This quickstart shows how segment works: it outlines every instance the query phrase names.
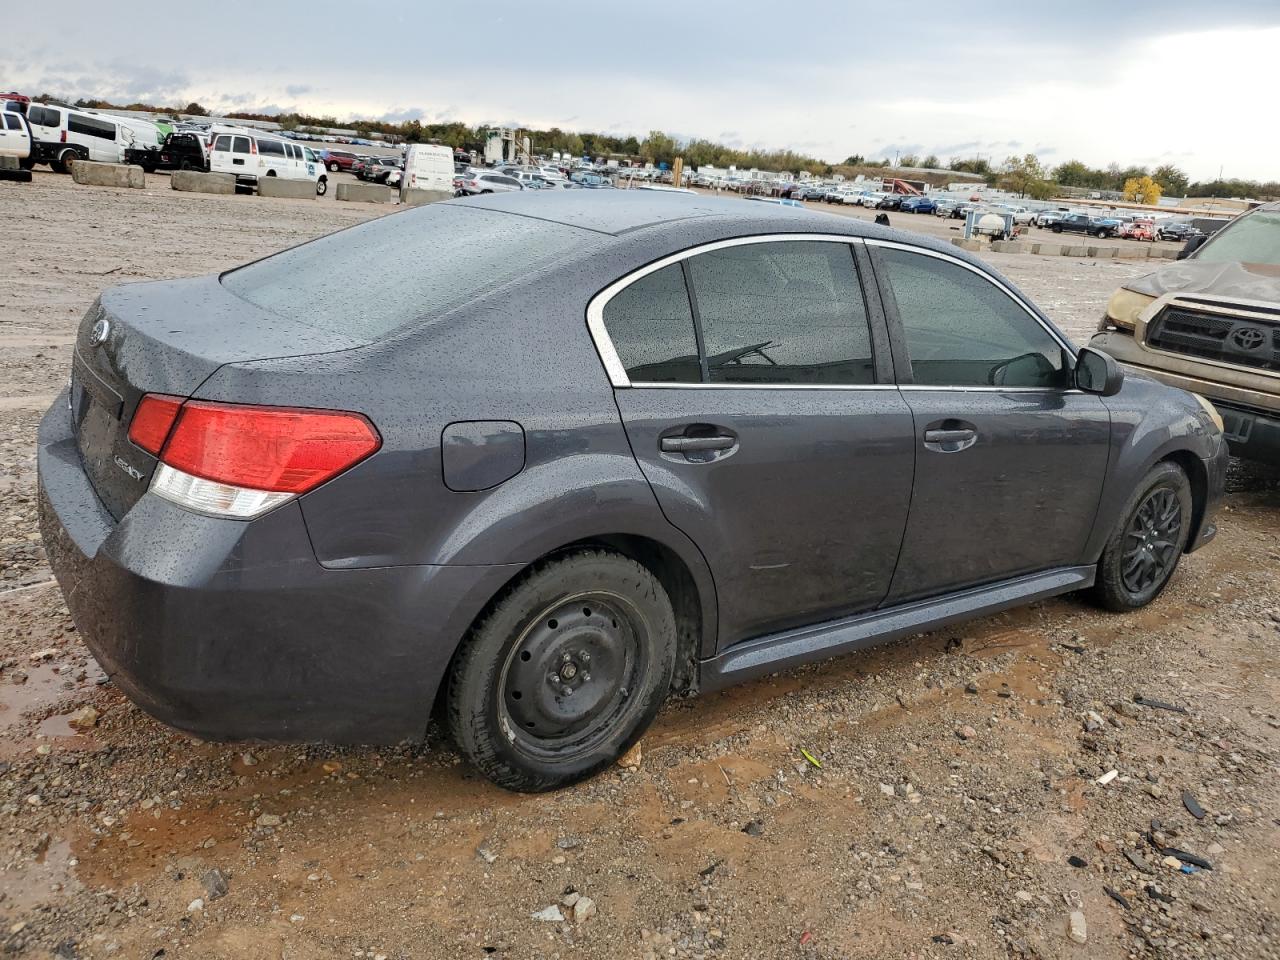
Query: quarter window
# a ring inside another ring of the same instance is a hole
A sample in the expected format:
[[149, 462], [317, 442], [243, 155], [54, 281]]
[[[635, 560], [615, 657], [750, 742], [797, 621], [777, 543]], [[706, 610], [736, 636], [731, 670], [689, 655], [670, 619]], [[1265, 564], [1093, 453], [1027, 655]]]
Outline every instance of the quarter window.
[[221, 135], [216, 138], [213, 148], [215, 151], [224, 152], [230, 150], [231, 141], [231, 137], [226, 135]]
[[902, 325], [916, 385], [956, 386], [1057, 387], [1065, 385], [1067, 362], [1064, 349], [1033, 316], [989, 280], [960, 265], [941, 259], [891, 248], [882, 248], [880, 252]]
[[784, 241], [733, 246], [697, 255], [687, 261], [693, 299], [701, 329], [709, 379], [713, 383], [844, 385], [875, 384], [875, 375], [870, 332], [851, 247], [844, 243], [817, 241]]
[[623, 289], [606, 304], [603, 314], [605, 327], [631, 382], [700, 382], [701, 372], [693, 320], [681, 265], [677, 262], [641, 278]]
[[259, 155], [270, 156], [285, 157], [285, 152], [284, 145], [278, 141], [264, 140], [257, 140]]

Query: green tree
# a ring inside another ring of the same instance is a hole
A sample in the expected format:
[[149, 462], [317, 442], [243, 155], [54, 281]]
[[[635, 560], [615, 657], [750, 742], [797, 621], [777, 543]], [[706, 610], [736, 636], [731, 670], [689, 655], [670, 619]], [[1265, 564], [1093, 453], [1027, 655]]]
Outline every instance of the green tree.
[[1044, 169], [1038, 158], [1033, 154], [1027, 154], [1022, 157], [1010, 156], [1002, 165], [1000, 182], [1008, 189], [1022, 196], [1030, 196], [1041, 199], [1048, 196], [1053, 192], [1051, 186], [1047, 181]]
[[1152, 174], [1152, 178], [1161, 188], [1164, 194], [1179, 196], [1185, 196], [1189, 185], [1189, 178], [1182, 170], [1171, 164], [1158, 166]]
[[923, 158], [920, 165], [925, 168], [936, 169], [940, 168], [940, 161], [937, 155], [931, 154]]
[[842, 165], [849, 166], [857, 166], [862, 165], [866, 162], [864, 156], [860, 154], [854, 154], [846, 158], [842, 163]]
[[675, 139], [661, 131], [653, 130], [639, 146], [638, 152], [645, 159], [656, 164], [662, 162], [670, 163], [676, 155], [677, 147]]

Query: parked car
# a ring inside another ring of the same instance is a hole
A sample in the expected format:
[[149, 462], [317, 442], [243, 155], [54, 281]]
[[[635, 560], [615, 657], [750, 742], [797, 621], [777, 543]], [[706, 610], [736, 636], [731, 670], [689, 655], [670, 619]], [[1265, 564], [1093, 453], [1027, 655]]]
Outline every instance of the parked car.
[[1001, 213], [1009, 213], [1013, 218], [1013, 222], [1017, 225], [1029, 225], [1032, 221], [1034, 216], [1031, 210], [1024, 206], [1009, 204], [994, 204], [991, 208], [994, 212]]
[[131, 129], [109, 116], [86, 110], [50, 104], [29, 103], [26, 114], [32, 142], [32, 162], [48, 163], [54, 171], [69, 173], [72, 164], [78, 160], [118, 163], [122, 160], [125, 149], [134, 145], [134, 136]]
[[605, 769], [640, 737], [672, 689], [705, 691], [1057, 594], [1086, 589], [1106, 608], [1131, 611], [1161, 594], [1182, 557], [1211, 539], [1228, 456], [1208, 411], [1191, 394], [1124, 373], [1105, 353], [1077, 348], [1022, 294], [983, 262], [938, 241], [780, 205], [629, 190], [598, 197], [569, 191], [434, 203], [368, 222], [215, 276], [119, 286], [104, 293], [80, 323], [70, 383], [38, 427], [39, 512], [45, 549], [79, 633], [117, 688], [153, 715], [198, 737], [388, 742], [422, 737], [431, 715], [443, 716], [464, 757], [495, 782], [515, 790], [549, 790]]
[[230, 173], [236, 176], [238, 184], [255, 187], [260, 178], [300, 179], [313, 181], [317, 196], [327, 193], [327, 174], [319, 158], [309, 147], [272, 137], [247, 132], [241, 133], [222, 132], [215, 135], [210, 153], [209, 169], [216, 173]]
[[1170, 220], [1157, 221], [1156, 228], [1156, 236], [1158, 240], [1171, 240], [1183, 243], [1192, 237], [1201, 236], [1202, 232], [1195, 227], [1190, 220]]
[[1150, 274], [1124, 283], [1112, 296], [1091, 345], [1162, 382], [1207, 396], [1224, 422], [1227, 441], [1235, 455], [1280, 466], [1280, 202], [1270, 202], [1237, 217], [1212, 237], [1192, 236], [1177, 262], [1166, 265]]
[[1084, 213], [1069, 213], [1049, 224], [1051, 231], [1055, 233], [1069, 232], [1090, 235], [1100, 238], [1107, 238], [1117, 234], [1120, 221], [1102, 218], [1096, 218]]
[[899, 209], [904, 212], [908, 212], [918, 214], [934, 214], [937, 210], [937, 205], [933, 199], [925, 196], [913, 196], [902, 199], [899, 205]]
[[1033, 224], [1042, 228], [1050, 227], [1053, 223], [1067, 215], [1068, 212], [1064, 210], [1041, 210], [1034, 215], [1032, 219]]
[[888, 210], [899, 210], [903, 199], [902, 195], [894, 194], [888, 194], [880, 197], [875, 204], [875, 209]]
[[935, 198], [935, 215], [939, 217], [950, 218], [954, 210], [962, 201], [956, 198], [946, 197], [941, 198]]
[[324, 151], [324, 159], [329, 172], [336, 172], [341, 170], [350, 172], [352, 167], [358, 159], [357, 155], [349, 151], [331, 149]]
[[131, 148], [125, 150], [125, 162], [142, 166], [146, 172], [152, 173], [158, 170], [188, 170], [207, 171], [209, 166], [208, 153], [203, 139], [200, 135], [190, 132], [176, 132], [168, 134], [159, 150]]
[[499, 173], [488, 171], [477, 171], [469, 177], [462, 180], [459, 190], [462, 195], [473, 195], [519, 191], [524, 189], [519, 180]]
[[400, 169], [400, 159], [391, 157], [369, 157], [363, 164], [358, 174], [359, 179], [372, 182], [385, 182], [387, 176], [391, 169]]
[[1122, 223], [1118, 234], [1121, 238], [1137, 240], [1154, 241], [1156, 238], [1155, 234], [1154, 221], [1148, 218], [1135, 218]]
[[24, 115], [15, 111], [0, 111], [0, 157], [9, 157], [16, 158], [22, 168], [29, 169], [32, 164], [32, 137]]

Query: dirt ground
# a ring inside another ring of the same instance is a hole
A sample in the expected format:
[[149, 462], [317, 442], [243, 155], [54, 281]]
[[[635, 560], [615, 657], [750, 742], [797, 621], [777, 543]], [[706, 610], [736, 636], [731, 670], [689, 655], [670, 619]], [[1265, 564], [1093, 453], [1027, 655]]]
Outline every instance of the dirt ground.
[[[210, 272], [387, 211], [387, 207], [174, 194], [160, 175], [143, 192], [77, 187], [66, 178], [38, 172], [33, 185], [0, 184], [7, 266], [0, 274], [0, 830], [0, 952], [24, 957], [335, 958], [977, 958], [1280, 957], [1280, 483], [1237, 465], [1217, 542], [1185, 560], [1165, 596], [1136, 615], [1105, 615], [1074, 598], [1058, 599], [698, 699], [671, 702], [643, 743], [639, 763], [554, 795], [521, 796], [500, 792], [470, 772], [444, 742], [384, 750], [196, 742], [153, 721], [111, 687], [82, 646], [42, 557], [34, 510], [36, 422], [66, 379], [74, 329], [94, 295], [112, 283]], [[1003, 255], [991, 259], [1078, 339], [1088, 335], [1111, 289], [1146, 263]], [[1159, 845], [1204, 858], [1203, 870], [1165, 861]], [[1086, 944], [1069, 938], [1071, 911], [1083, 912]]]

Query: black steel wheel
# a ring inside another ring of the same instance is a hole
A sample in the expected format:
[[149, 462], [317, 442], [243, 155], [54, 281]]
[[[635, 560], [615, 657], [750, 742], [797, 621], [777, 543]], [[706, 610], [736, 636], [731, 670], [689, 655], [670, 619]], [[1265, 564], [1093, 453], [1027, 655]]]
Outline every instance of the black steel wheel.
[[529, 792], [553, 789], [591, 776], [626, 751], [649, 725], [670, 689], [676, 658], [676, 628], [670, 600], [653, 573], [632, 559], [600, 549], [559, 556], [537, 565], [496, 600], [456, 653], [446, 681], [447, 722], [461, 751], [473, 765], [500, 786]]
[[1193, 512], [1190, 484], [1186, 473], [1176, 464], [1167, 461], [1158, 464], [1148, 473], [1129, 500], [1100, 557], [1094, 592], [1100, 603], [1109, 609], [1121, 611], [1136, 609], [1149, 603], [1163, 591], [1175, 571], [1190, 534]]

